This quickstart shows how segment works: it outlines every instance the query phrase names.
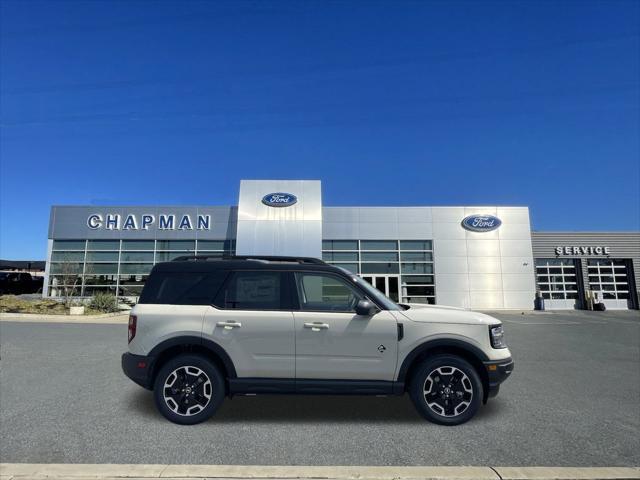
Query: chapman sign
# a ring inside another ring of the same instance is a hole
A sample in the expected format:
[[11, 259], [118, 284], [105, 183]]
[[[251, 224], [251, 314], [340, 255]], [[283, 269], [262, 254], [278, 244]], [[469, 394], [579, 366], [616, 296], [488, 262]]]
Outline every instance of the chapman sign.
[[610, 246], [556, 246], [555, 251], [556, 255], [560, 256], [565, 255], [580, 255], [584, 256], [605, 255], [610, 255]]
[[138, 216], [134, 214], [123, 215], [115, 214], [93, 214], [88, 216], [87, 221], [87, 226], [93, 230], [103, 229], [110, 230], [148, 230], [156, 225], [159, 230], [210, 230], [211, 226], [211, 215], [198, 215], [193, 218], [188, 214], [181, 215], [167, 214], [161, 214], [157, 216], [150, 214], [145, 214]]

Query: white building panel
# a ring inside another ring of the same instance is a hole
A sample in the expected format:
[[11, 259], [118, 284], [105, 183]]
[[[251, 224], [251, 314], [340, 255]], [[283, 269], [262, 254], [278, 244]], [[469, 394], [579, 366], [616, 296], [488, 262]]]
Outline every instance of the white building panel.
[[439, 273], [437, 277], [437, 298], [440, 303], [441, 294], [445, 292], [465, 292], [469, 290], [469, 278], [468, 274], [453, 274]]
[[533, 263], [533, 257], [532, 253], [531, 242], [526, 240], [501, 240], [500, 243], [501, 251], [501, 255], [507, 257], [522, 256], [526, 256], [530, 257]]
[[509, 291], [531, 291], [531, 289], [535, 289], [535, 282], [534, 277], [530, 274], [504, 274], [503, 272], [502, 277], [503, 290], [506, 292]]
[[420, 223], [424, 222], [430, 224], [433, 222], [432, 208], [428, 207], [400, 207], [397, 209], [398, 221], [400, 224], [405, 223]]
[[434, 223], [451, 223], [460, 222], [465, 215], [465, 207], [432, 207], [432, 214]]
[[522, 291], [510, 291], [504, 293], [503, 308], [508, 309], [528, 310], [532, 310], [534, 306], [533, 304], [534, 300], [531, 296], [531, 290], [526, 290]]
[[[236, 251], [240, 255], [291, 255], [321, 257], [322, 223], [321, 181], [295, 180], [242, 180], [240, 186]], [[276, 193], [284, 193], [296, 196], [296, 202], [288, 206], [272, 206], [264, 204], [262, 200], [265, 196]]]
[[468, 257], [467, 260], [469, 273], [480, 274], [497, 274], [501, 273], [501, 264], [500, 257]]
[[[467, 257], [441, 257], [437, 255], [435, 257], [435, 263], [434, 267], [436, 275], [439, 275], [443, 273], [457, 273], [455, 274], [465, 273], [465, 274], [469, 272], [467, 260]], [[436, 289], [437, 287], [437, 276], [436, 278]]]
[[462, 227], [459, 221], [455, 223], [447, 222], [449, 223], [440, 223], [434, 222], [433, 227], [433, 238], [436, 240], [465, 239], [466, 239], [466, 231]]
[[498, 230], [498, 235], [501, 240], [523, 240], [530, 241], [531, 233], [530, 229], [529, 224], [515, 223], [504, 223]]
[[476, 256], [487, 257], [500, 257], [500, 245], [499, 240], [483, 240], [478, 239], [473, 241], [467, 241], [467, 252], [469, 256], [478, 257]]
[[504, 308], [504, 299], [502, 291], [472, 291], [469, 293], [470, 299], [470, 303], [469, 308], [482, 310], [503, 309]]
[[431, 223], [414, 222], [408, 223], [402, 222], [398, 222], [397, 228], [398, 234], [398, 238], [404, 240], [417, 239], [421, 240], [424, 239], [433, 239], [433, 228]]
[[490, 292], [491, 294], [501, 292], [503, 288], [502, 278], [500, 274], [479, 274], [469, 273], [469, 289], [471, 292], [476, 291]]
[[535, 271], [535, 267], [530, 257], [525, 256], [515, 257], [506, 257], [502, 256], [501, 259], [501, 268], [502, 274], [524, 274], [529, 275], [533, 278]]

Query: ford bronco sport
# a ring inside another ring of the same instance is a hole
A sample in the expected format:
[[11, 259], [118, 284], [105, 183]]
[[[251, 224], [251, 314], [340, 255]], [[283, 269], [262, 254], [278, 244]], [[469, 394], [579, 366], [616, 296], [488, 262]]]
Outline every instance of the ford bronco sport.
[[409, 393], [417, 409], [427, 420], [444, 425], [456, 425], [468, 421], [487, 400], [498, 393], [500, 383], [512, 372], [514, 364], [504, 340], [502, 322], [490, 316], [452, 307], [397, 304], [356, 275], [313, 258], [239, 256], [220, 259], [195, 256], [158, 264], [152, 270], [139, 301], [130, 314], [128, 332], [129, 352], [122, 355], [122, 367], [126, 375], [141, 386], [153, 390], [157, 408], [170, 421], [182, 424], [195, 424], [211, 418], [226, 396], [245, 394], [355, 394], [384, 395]]

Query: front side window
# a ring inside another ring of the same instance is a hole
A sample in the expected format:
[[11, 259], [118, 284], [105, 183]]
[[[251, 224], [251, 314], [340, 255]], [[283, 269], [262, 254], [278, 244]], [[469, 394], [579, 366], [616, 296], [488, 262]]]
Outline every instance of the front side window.
[[233, 273], [226, 285], [219, 293], [214, 304], [220, 308], [229, 309], [256, 310], [284, 310], [283, 305], [282, 273], [278, 272], [261, 271], [257, 272], [249, 271], [239, 271]]
[[300, 309], [304, 311], [327, 311], [354, 312], [358, 301], [362, 299], [363, 295], [343, 280], [335, 276], [313, 273], [296, 273], [296, 280], [300, 305]]

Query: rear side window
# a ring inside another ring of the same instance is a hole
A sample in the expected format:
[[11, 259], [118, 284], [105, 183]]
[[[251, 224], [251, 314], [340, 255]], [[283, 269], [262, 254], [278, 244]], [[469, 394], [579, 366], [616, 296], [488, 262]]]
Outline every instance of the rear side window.
[[284, 301], [283, 276], [281, 272], [257, 271], [238, 271], [233, 273], [226, 285], [219, 292], [214, 303], [217, 307], [225, 309], [260, 310], [283, 310]]
[[227, 272], [219, 271], [218, 272], [196, 273], [160, 273], [152, 275], [146, 283], [141, 295], [139, 303], [144, 304], [166, 304], [189, 305], [210, 305], [218, 292], [225, 279]]

